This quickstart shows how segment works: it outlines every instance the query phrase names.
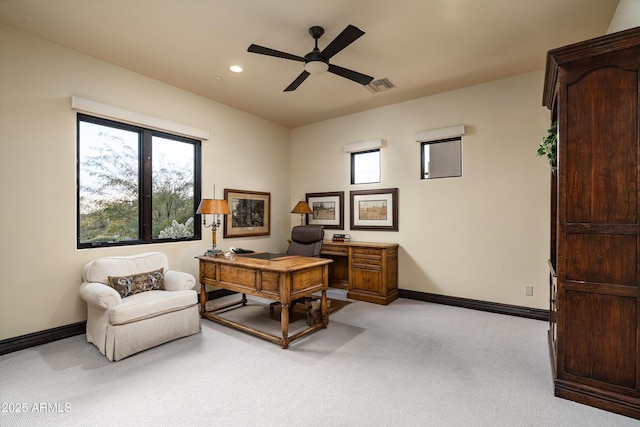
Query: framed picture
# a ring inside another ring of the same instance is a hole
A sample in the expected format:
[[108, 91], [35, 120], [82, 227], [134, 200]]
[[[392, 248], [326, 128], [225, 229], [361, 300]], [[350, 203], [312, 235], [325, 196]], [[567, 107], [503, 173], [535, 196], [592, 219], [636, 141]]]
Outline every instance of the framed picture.
[[231, 214], [226, 216], [224, 223], [224, 238], [270, 235], [270, 193], [228, 189], [224, 189], [224, 196], [231, 211]]
[[355, 191], [350, 192], [351, 199], [350, 204], [350, 230], [357, 230], [398, 231], [398, 188], [391, 188], [387, 189], [382, 189]]
[[306, 193], [306, 201], [314, 213], [307, 215], [307, 224], [318, 224], [323, 225], [325, 229], [344, 229], [344, 206], [343, 202], [344, 196], [344, 192], [326, 192], [322, 193]]

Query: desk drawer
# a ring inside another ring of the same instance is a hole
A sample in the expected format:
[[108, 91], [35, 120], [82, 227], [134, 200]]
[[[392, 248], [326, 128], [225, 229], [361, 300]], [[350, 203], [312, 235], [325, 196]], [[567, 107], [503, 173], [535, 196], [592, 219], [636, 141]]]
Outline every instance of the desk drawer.
[[327, 244], [323, 244], [321, 251], [321, 255], [329, 255], [348, 256], [348, 247], [340, 245]]

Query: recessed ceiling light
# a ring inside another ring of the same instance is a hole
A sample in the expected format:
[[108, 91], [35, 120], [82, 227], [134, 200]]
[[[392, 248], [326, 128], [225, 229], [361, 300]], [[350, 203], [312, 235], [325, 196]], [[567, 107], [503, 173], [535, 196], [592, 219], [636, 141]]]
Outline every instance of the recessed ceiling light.
[[241, 66], [237, 65], [232, 65], [231, 67], [230, 65], [230, 70], [235, 73], [239, 73], [243, 72], [243, 68]]

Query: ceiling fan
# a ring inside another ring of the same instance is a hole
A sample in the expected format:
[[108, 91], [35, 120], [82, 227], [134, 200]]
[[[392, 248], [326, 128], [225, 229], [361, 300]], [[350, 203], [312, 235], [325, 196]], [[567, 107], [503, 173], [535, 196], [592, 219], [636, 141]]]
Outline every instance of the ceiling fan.
[[364, 85], [369, 84], [373, 79], [373, 77], [329, 63], [329, 59], [341, 51], [360, 37], [366, 33], [353, 25], [348, 25], [324, 50], [320, 51], [318, 47], [318, 40], [324, 33], [324, 29], [319, 26], [314, 26], [309, 28], [309, 32], [315, 41], [315, 45], [314, 49], [303, 57], [279, 51], [254, 44], [249, 45], [248, 52], [271, 56], [302, 62], [304, 62], [304, 70], [284, 91], [293, 91], [311, 74], [318, 74], [327, 71], [340, 76]]

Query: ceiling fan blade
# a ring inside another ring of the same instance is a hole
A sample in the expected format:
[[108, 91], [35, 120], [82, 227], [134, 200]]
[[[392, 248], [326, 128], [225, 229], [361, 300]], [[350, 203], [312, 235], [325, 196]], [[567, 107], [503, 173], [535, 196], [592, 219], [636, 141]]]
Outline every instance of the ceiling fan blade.
[[321, 54], [324, 58], [328, 59], [335, 55], [353, 42], [360, 37], [366, 33], [353, 25], [348, 25], [329, 45], [325, 47]]
[[247, 51], [253, 53], [282, 58], [291, 60], [304, 62], [305, 60], [304, 58], [299, 56], [279, 51], [269, 48], [253, 44], [251, 44]]
[[284, 92], [291, 91], [295, 90], [310, 74], [309, 72], [305, 71], [303, 71], [284, 91]]
[[346, 78], [361, 84], [366, 85], [370, 83], [373, 79], [373, 77], [351, 70], [331, 64], [330, 63], [328, 71], [335, 74]]

